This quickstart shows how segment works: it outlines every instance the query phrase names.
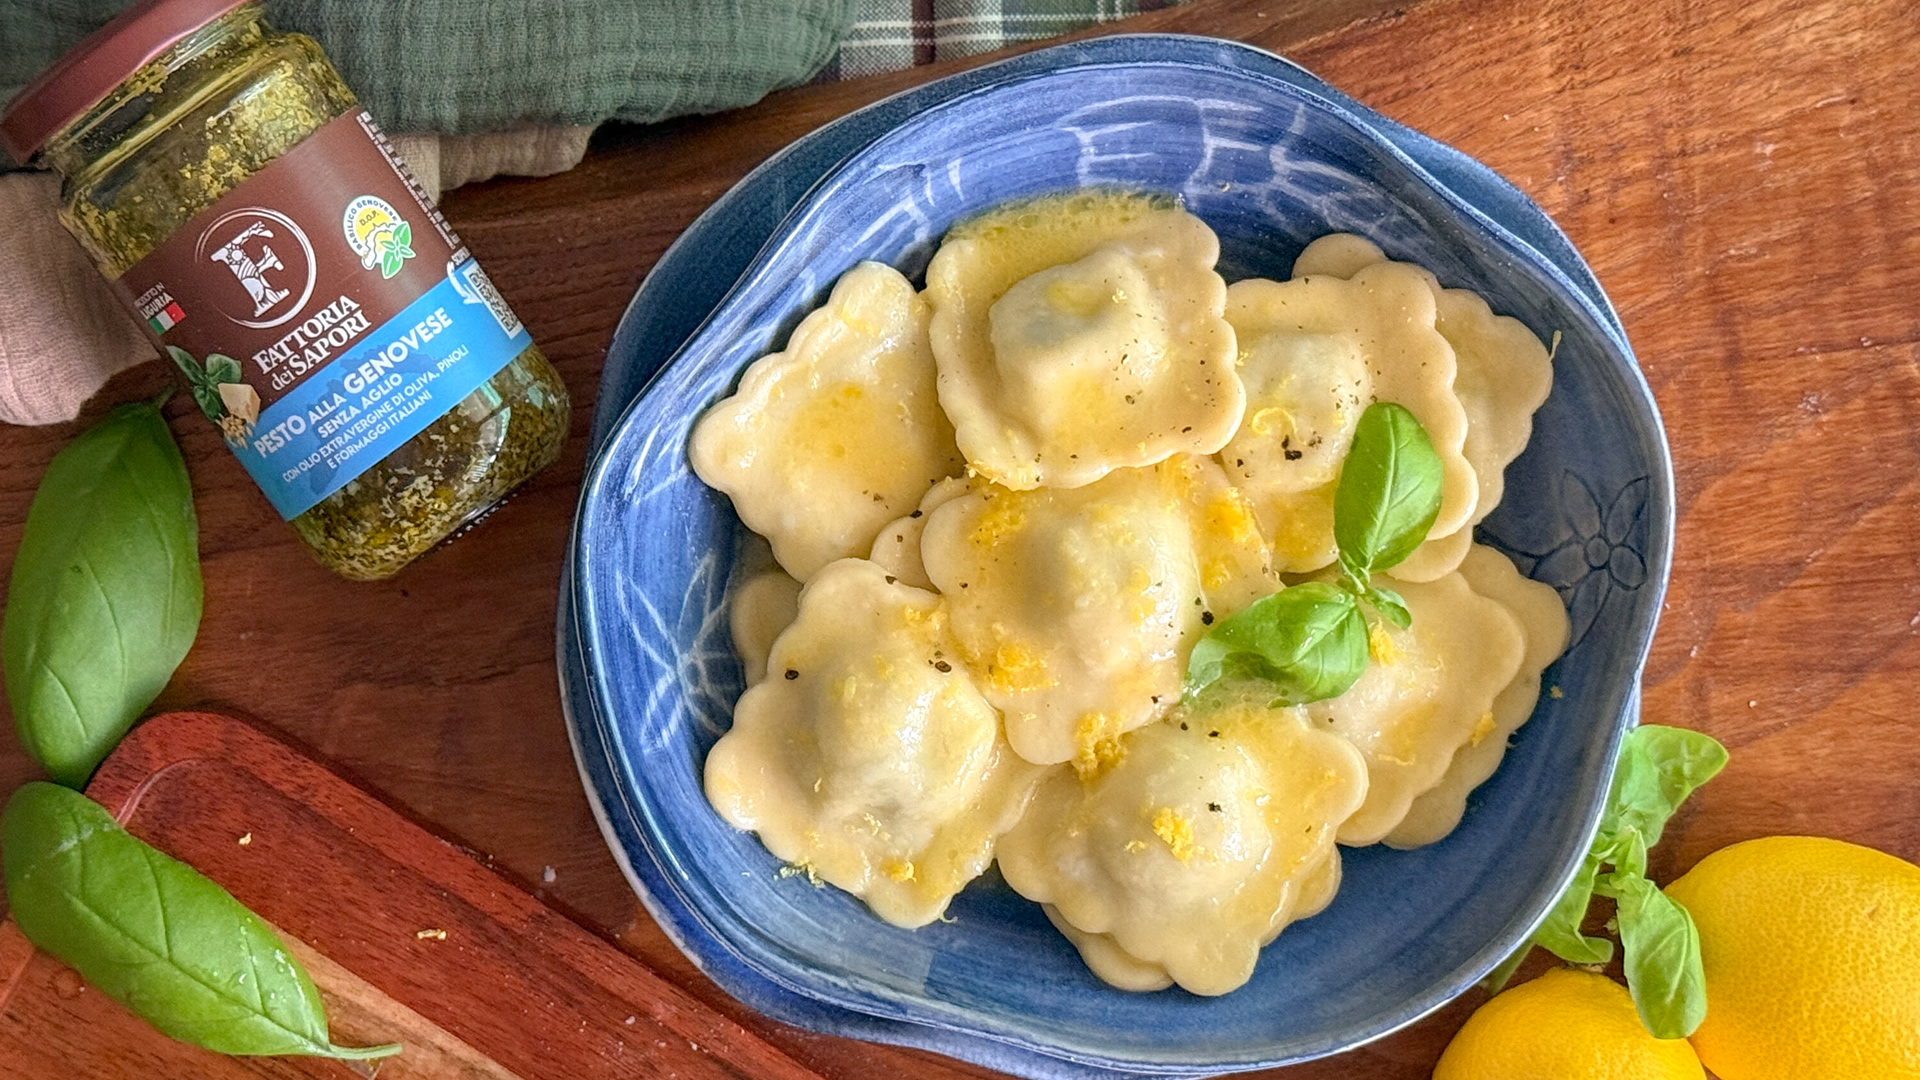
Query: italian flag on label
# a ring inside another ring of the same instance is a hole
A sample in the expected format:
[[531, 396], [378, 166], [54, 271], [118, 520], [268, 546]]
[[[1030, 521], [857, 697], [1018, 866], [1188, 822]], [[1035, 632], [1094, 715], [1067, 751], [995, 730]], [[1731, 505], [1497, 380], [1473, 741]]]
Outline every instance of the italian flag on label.
[[161, 334], [176, 325], [184, 316], [184, 312], [177, 301], [171, 303], [148, 319], [148, 324], [155, 334]]

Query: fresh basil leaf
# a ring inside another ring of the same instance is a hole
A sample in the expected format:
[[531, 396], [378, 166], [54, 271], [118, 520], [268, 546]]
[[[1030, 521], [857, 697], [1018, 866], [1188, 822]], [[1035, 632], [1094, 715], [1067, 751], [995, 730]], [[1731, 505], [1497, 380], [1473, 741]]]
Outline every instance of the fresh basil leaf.
[[1711, 737], [1695, 731], [1656, 725], [1643, 725], [1628, 733], [1610, 793], [1607, 814], [1602, 826], [1602, 834], [1629, 828], [1639, 831], [1648, 848], [1658, 843], [1667, 821], [1693, 791], [1717, 774], [1728, 763], [1727, 749]]
[[198, 386], [209, 381], [207, 373], [191, 354], [184, 349], [173, 345], [167, 345], [166, 350], [170, 358], [188, 379], [191, 386]]
[[1560, 896], [1546, 919], [1536, 931], [1532, 941], [1570, 963], [1583, 964], [1599, 964], [1609, 962], [1613, 954], [1613, 943], [1606, 939], [1587, 936], [1580, 930], [1587, 915], [1600, 867], [1600, 857], [1590, 853], [1568, 887]]
[[[1609, 830], [1603, 828], [1602, 837], [1596, 840], [1593, 853], [1602, 863], [1611, 867], [1613, 875], [1644, 877], [1646, 873], [1648, 847], [1644, 835], [1635, 827], [1630, 825]], [[1606, 876], [1596, 882], [1596, 891], [1611, 897], [1615, 895], [1608, 890]]]
[[1338, 557], [1342, 573], [1338, 582], [1339, 586], [1359, 596], [1364, 594], [1371, 586], [1371, 575], [1367, 566], [1345, 551], [1340, 551]]
[[1382, 617], [1400, 629], [1407, 629], [1411, 624], [1411, 615], [1402, 596], [1393, 590], [1376, 585], [1367, 587], [1365, 599]]
[[1226, 676], [1255, 677], [1274, 684], [1278, 701], [1294, 706], [1344, 693], [1365, 669], [1367, 661], [1367, 627], [1351, 594], [1323, 582], [1311, 582], [1279, 590], [1215, 625], [1194, 647], [1189, 661], [1188, 686], [1196, 691]]
[[[1194, 684], [1197, 689], [1203, 689], [1209, 685], [1226, 684], [1250, 681], [1269, 682], [1285, 678], [1261, 655], [1248, 652], [1226, 652], [1220, 656], [1218, 664], [1206, 682]], [[1286, 702], [1277, 702], [1271, 707], [1284, 707]]]
[[1579, 929], [1594, 893], [1614, 898], [1628, 984], [1643, 1022], [1654, 1036], [1666, 1039], [1690, 1036], [1704, 1018], [1707, 1002], [1697, 929], [1688, 913], [1647, 878], [1648, 849], [1659, 840], [1666, 822], [1687, 796], [1726, 766], [1727, 750], [1708, 735], [1647, 724], [1630, 732], [1623, 744], [1605, 812], [1585, 862], [1531, 941], [1576, 964], [1603, 963], [1612, 959], [1612, 941], [1584, 936]]
[[207, 357], [206, 368], [209, 379], [216, 387], [221, 384], [236, 384], [244, 382], [241, 364], [232, 357], [216, 353]]
[[13, 567], [0, 641], [6, 688], [22, 742], [59, 782], [79, 788], [166, 684], [195, 639], [203, 600], [195, 514], [185, 465], [156, 404], [125, 404], [55, 455], [32, 501]]
[[0, 846], [11, 913], [29, 940], [77, 970], [88, 981], [172, 1038], [227, 1054], [316, 1056], [358, 1060], [390, 1056], [400, 1047], [344, 1048], [330, 1044], [323, 1001], [309, 976], [268, 925], [210, 879], [125, 832], [104, 809], [78, 793], [38, 781], [19, 788], [0, 816]]
[[[1392, 402], [1378, 402], [1368, 407], [1359, 420], [1335, 490], [1334, 535], [1344, 563], [1350, 562], [1372, 574], [1399, 564], [1424, 541], [1440, 510], [1443, 467], [1425, 430], [1409, 410]], [[1364, 586], [1367, 578], [1355, 574]]]
[[1659, 1039], [1687, 1038], [1701, 1025], [1708, 1006], [1698, 930], [1687, 910], [1642, 875], [1615, 875], [1608, 888], [1618, 897], [1618, 923], [1624, 955], [1625, 976], [1641, 1019], [1649, 1031]]

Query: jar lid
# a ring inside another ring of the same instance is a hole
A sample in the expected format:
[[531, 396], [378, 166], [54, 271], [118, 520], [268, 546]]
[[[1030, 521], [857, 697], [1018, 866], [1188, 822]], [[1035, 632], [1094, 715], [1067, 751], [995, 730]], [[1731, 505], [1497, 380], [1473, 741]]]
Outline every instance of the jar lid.
[[176, 42], [249, 0], [141, 0], [80, 42], [17, 94], [0, 115], [0, 143], [21, 164], [29, 160], [47, 141], [115, 90], [122, 82], [172, 47]]

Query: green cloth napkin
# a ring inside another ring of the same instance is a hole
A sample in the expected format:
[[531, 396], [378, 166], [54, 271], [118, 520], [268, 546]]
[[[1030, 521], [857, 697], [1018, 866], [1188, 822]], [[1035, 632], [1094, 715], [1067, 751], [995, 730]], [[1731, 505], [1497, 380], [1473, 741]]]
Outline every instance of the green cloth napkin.
[[[858, 0], [266, 0], [268, 18], [278, 27], [314, 35], [374, 116], [389, 130], [474, 133], [530, 124], [592, 125], [611, 119], [642, 122], [745, 105], [775, 88], [805, 81], [832, 57]], [[127, 0], [0, 0], [0, 97], [6, 98], [75, 43], [127, 6]]]

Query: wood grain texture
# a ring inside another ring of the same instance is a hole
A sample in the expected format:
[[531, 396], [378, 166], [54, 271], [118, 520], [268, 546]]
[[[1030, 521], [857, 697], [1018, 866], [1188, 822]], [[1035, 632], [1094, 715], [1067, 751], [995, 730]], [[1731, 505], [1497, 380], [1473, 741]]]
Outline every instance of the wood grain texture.
[[[349, 1046], [404, 1041], [410, 1049], [378, 1071], [389, 1080], [588, 1080], [628, 1075], [639, 1065], [688, 1080], [819, 1080], [814, 1073], [492, 873], [469, 857], [285, 745], [240, 721], [207, 712], [157, 716], [128, 737], [87, 790], [138, 836], [199, 868], [272, 923], [303, 957], [328, 999], [334, 1039]], [[117, 1080], [143, 1076], [344, 1076], [348, 1065], [325, 1061], [228, 1058], [167, 1041], [45, 954], [34, 954], [10, 921], [0, 929], [0, 1044], [8, 1075]]]
[[[1285, 53], [1381, 111], [1463, 149], [1513, 179], [1565, 226], [1611, 292], [1666, 416], [1676, 464], [1681, 514], [1672, 590], [1645, 680], [1648, 719], [1708, 730], [1734, 747], [1733, 765], [1686, 810], [1654, 857], [1663, 878], [1732, 840], [1778, 832], [1820, 832], [1920, 858], [1920, 725], [1910, 701], [1920, 662], [1920, 90], [1910, 74], [1920, 23], [1907, 0], [1547, 0], [1432, 0], [1416, 5], [1207, 0], [1117, 26], [1236, 36]], [[553, 591], [581, 468], [585, 420], [612, 325], [652, 260], [695, 215], [755, 163], [818, 123], [945, 69], [780, 93], [740, 113], [604, 134], [583, 166], [560, 177], [463, 188], [446, 201], [450, 216], [563, 372], [582, 412], [569, 453], [483, 528], [386, 585], [348, 586], [310, 563], [206, 425], [171, 407], [198, 493], [209, 589], [203, 637], [161, 704], [216, 704], [265, 716], [399, 806], [485, 854], [548, 901], [617, 936], [628, 950], [834, 1080], [978, 1074], [928, 1057], [807, 1035], [749, 1016], [694, 972], [639, 910], [594, 831], [567, 753], [552, 670]], [[1396, 1080], [1423, 1078], [1472, 999], [1375, 1046], [1280, 1076]], [[12, 551], [38, 473], [73, 428], [0, 430], [0, 551]], [[89, 414], [163, 385], [167, 374], [154, 364], [117, 379]], [[0, 790], [34, 774], [9, 740], [0, 752]]]

